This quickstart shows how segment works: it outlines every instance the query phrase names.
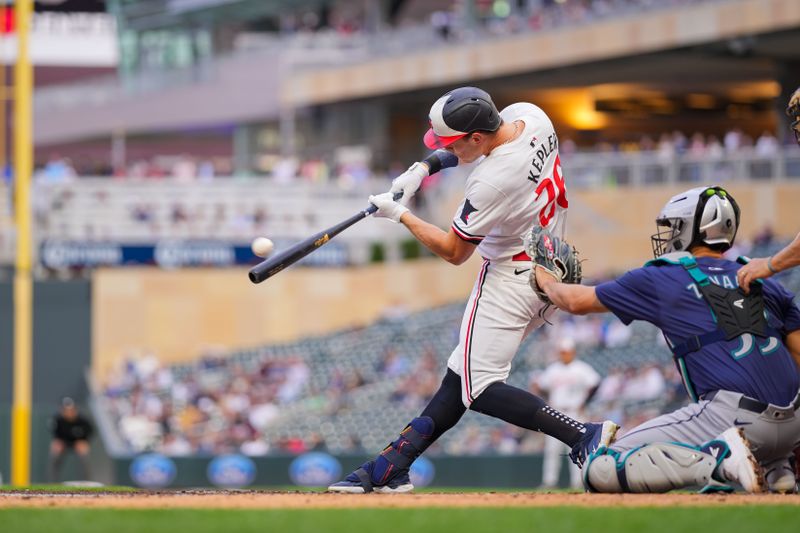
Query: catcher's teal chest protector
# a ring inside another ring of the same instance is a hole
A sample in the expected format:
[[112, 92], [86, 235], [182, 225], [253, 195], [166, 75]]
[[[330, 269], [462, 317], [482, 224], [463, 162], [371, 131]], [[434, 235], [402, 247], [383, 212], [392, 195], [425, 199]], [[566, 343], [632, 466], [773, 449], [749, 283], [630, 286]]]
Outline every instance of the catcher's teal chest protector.
[[[763, 338], [771, 334], [764, 310], [763, 287], [761, 283], [754, 283], [748, 295], [741, 288], [727, 289], [711, 282], [708, 276], [700, 270], [694, 257], [688, 254], [681, 254], [678, 261], [692, 278], [704, 301], [709, 305], [717, 328], [712, 331], [690, 337], [674, 344], [671, 349], [677, 359], [700, 349], [704, 346], [723, 340], [731, 340], [748, 333]], [[653, 264], [660, 264], [657, 259]]]

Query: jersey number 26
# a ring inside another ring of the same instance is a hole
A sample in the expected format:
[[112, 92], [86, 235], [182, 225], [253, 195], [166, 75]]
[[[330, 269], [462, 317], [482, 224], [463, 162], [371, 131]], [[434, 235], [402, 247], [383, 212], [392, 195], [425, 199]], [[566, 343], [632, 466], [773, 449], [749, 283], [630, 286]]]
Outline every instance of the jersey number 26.
[[568, 208], [568, 202], [566, 194], [566, 190], [559, 155], [557, 155], [554, 164], [554, 169], [552, 177], [546, 178], [539, 183], [535, 191], [537, 201], [541, 197], [543, 192], [547, 194], [547, 203], [539, 210], [539, 223], [541, 227], [547, 227], [555, 215], [557, 207]]

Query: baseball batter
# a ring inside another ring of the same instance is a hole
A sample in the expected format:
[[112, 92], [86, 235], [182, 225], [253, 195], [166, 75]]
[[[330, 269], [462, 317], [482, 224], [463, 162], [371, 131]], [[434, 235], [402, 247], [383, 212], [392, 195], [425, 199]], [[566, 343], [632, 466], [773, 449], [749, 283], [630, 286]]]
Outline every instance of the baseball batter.
[[412, 462], [440, 436], [456, 424], [468, 408], [528, 429], [545, 432], [571, 447], [573, 460], [581, 462], [589, 453], [609, 442], [618, 428], [613, 422], [582, 424], [548, 406], [541, 398], [506, 384], [512, 360], [524, 336], [544, 323], [555, 311], [526, 290], [531, 263], [524, 250], [523, 237], [533, 223], [563, 233], [568, 200], [558, 153], [558, 139], [551, 121], [541, 109], [530, 103], [513, 104], [499, 113], [487, 92], [473, 87], [462, 87], [449, 92], [434, 102], [429, 115], [431, 127], [423, 140], [430, 149], [444, 148], [458, 157], [461, 164], [480, 161], [467, 179], [465, 197], [454, 215], [451, 228], [447, 232], [415, 216], [406, 206], [393, 200], [393, 193], [402, 192], [405, 203], [415, 193], [429, 169], [419, 162], [394, 181], [391, 191], [368, 199], [379, 209], [374, 215], [402, 223], [427, 248], [450, 263], [460, 265], [476, 252], [484, 258], [462, 320], [459, 343], [449, 358], [447, 373], [430, 403], [375, 460], [369, 461], [328, 490], [340, 492], [406, 492], [414, 489], [407, 474]]
[[736, 274], [742, 264], [724, 259], [721, 253], [732, 247], [741, 217], [733, 197], [720, 187], [698, 187], [675, 196], [664, 206], [656, 221], [659, 232], [652, 237], [655, 259], [615, 280], [593, 287], [562, 284], [536, 266], [535, 283], [557, 307], [578, 314], [611, 311], [625, 323], [643, 319], [662, 329], [693, 404], [633, 428], [609, 447], [590, 456], [582, 474], [587, 489], [603, 492], [660, 492], [691, 486], [704, 486], [706, 491], [730, 489], [729, 482], [737, 482], [750, 492], [770, 490], [789, 492], [796, 488], [788, 458], [800, 442], [800, 375], [800, 311], [793, 302], [794, 295], [772, 280], [751, 284], [749, 294], [738, 287]]
[[[586, 405], [597, 390], [601, 380], [600, 375], [586, 362], [576, 359], [575, 342], [569, 338], [564, 338], [558, 343], [558, 360], [549, 365], [535, 381], [535, 385], [544, 392], [549, 405], [575, 419], [581, 418]], [[556, 439], [546, 437], [544, 451], [542, 488], [553, 488], [557, 486], [560, 468], [564, 453], [564, 445]], [[571, 464], [570, 469], [570, 480], [572, 488], [578, 488], [582, 486], [580, 470], [577, 465]]]

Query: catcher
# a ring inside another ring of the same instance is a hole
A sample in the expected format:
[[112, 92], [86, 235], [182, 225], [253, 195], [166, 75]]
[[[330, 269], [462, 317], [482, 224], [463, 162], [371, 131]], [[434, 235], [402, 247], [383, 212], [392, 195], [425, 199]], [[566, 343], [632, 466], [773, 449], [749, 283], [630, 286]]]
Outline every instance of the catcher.
[[596, 492], [661, 492], [699, 485], [706, 492], [732, 489], [730, 484], [736, 482], [749, 492], [795, 492], [795, 477], [788, 461], [793, 449], [800, 444], [800, 375], [800, 311], [793, 302], [794, 295], [772, 280], [751, 284], [748, 295], [738, 286], [736, 274], [742, 264], [724, 259], [722, 254], [733, 245], [741, 213], [733, 197], [720, 187], [698, 187], [670, 198], [656, 220], [658, 231], [652, 238], [655, 260], [614, 280], [594, 287], [563, 284], [560, 279], [576, 266], [574, 249], [544, 231], [534, 229], [528, 249], [534, 263], [531, 284], [538, 295], [567, 312], [581, 314], [611, 311], [627, 325], [634, 320], [646, 320], [661, 329], [673, 355], [692, 403], [676, 411], [658, 417], [628, 431], [609, 446], [592, 454], [583, 468], [584, 487]]

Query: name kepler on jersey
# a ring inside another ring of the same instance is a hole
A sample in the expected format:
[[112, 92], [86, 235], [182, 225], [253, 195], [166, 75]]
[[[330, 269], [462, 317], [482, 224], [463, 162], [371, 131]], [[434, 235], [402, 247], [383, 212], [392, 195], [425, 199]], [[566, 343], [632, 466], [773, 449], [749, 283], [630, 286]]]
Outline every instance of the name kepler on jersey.
[[539, 143], [537, 137], [534, 136], [529, 145], [535, 149], [535, 157], [532, 161], [533, 168], [529, 172], [528, 179], [538, 184], [546, 161], [552, 153], [558, 149], [558, 142], [557, 135], [554, 133], [547, 136], [547, 139]]

